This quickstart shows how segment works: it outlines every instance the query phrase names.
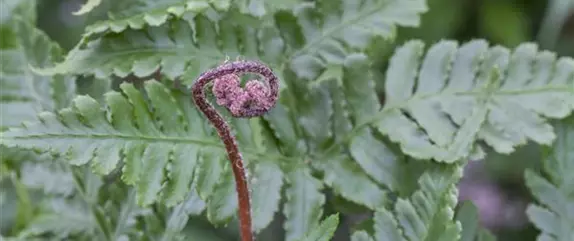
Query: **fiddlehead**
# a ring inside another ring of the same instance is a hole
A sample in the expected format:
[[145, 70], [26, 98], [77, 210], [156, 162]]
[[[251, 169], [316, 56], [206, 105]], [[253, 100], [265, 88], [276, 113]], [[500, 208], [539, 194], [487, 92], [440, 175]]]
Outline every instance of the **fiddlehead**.
[[[252, 241], [253, 239], [251, 228], [251, 210], [249, 194], [244, 166], [241, 153], [239, 152], [237, 142], [235, 138], [232, 134], [229, 126], [223, 118], [207, 100], [205, 96], [205, 87], [209, 82], [213, 81], [213, 91], [216, 98], [216, 103], [225, 107], [230, 111], [233, 117], [246, 118], [261, 116], [270, 110], [275, 104], [278, 97], [278, 80], [270, 68], [261, 63], [253, 61], [235, 61], [237, 62], [226, 63], [216, 68], [207, 71], [198, 78], [193, 85], [192, 90], [193, 99], [198, 108], [202, 111], [216, 129], [225, 146], [233, 171], [236, 183], [236, 188], [238, 197], [240, 226], [242, 241]], [[263, 77], [267, 81], [267, 86], [256, 80], [251, 80], [246, 83], [245, 89], [240, 88], [240, 75], [246, 73], [254, 73]]]

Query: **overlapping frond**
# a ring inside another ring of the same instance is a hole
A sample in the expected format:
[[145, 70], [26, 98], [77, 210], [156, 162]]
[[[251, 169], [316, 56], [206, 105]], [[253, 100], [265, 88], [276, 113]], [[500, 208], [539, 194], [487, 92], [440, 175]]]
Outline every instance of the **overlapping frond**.
[[507, 153], [513, 151], [515, 146], [523, 144], [530, 140], [543, 144], [551, 144], [555, 137], [553, 129], [545, 120], [552, 118], [565, 118], [574, 108], [574, 60], [566, 57], [558, 58], [553, 53], [546, 51], [538, 52], [535, 44], [522, 44], [513, 51], [498, 46], [489, 48], [485, 41], [475, 40], [458, 47], [456, 42], [442, 41], [432, 46], [421, 60], [424, 44], [419, 41], [410, 41], [397, 50], [391, 61], [386, 75], [385, 106], [375, 115], [368, 122], [393, 141], [399, 143], [403, 152], [416, 158], [425, 159], [433, 159], [443, 162], [452, 162], [467, 158], [482, 151], [475, 141], [479, 139], [484, 141], [498, 152]]
[[456, 216], [456, 219], [460, 222], [462, 229], [460, 241], [497, 241], [496, 237], [486, 228], [481, 226], [479, 218], [479, 212], [477, 207], [470, 201], [464, 201], [460, 203]]
[[419, 0], [363, 0], [357, 1], [343, 0], [327, 1], [303, 4], [295, 11], [295, 16], [288, 16], [282, 15], [277, 17], [280, 28], [295, 37], [286, 40], [289, 46], [296, 46], [293, 52], [289, 53], [286, 62], [299, 77], [311, 79], [315, 79], [322, 69], [330, 64], [342, 64], [346, 56], [352, 53], [347, 49], [364, 49], [374, 37], [383, 37], [390, 38], [394, 37], [397, 26], [418, 26], [420, 19], [419, 15], [427, 10], [426, 2]]
[[525, 178], [526, 184], [538, 202], [537, 204], [530, 204], [526, 211], [529, 218], [541, 232], [537, 240], [544, 241], [553, 241], [570, 240], [574, 239], [574, 177], [572, 174], [574, 171], [574, 117], [570, 117], [562, 122], [557, 123], [556, 127], [558, 135], [557, 141], [551, 149], [546, 152], [546, 156], [543, 162], [543, 172], [545, 177], [532, 171], [528, 170], [525, 173]]
[[409, 199], [399, 198], [392, 209], [380, 208], [374, 214], [374, 224], [372, 237], [365, 231], [358, 231], [353, 234], [353, 240], [369, 240], [382, 241], [391, 240], [418, 241], [459, 240], [461, 228], [459, 222], [454, 219], [454, 211], [457, 201], [457, 193], [456, 184], [462, 175], [462, 167], [454, 165], [452, 166], [437, 166], [426, 171], [419, 179], [419, 189], [413, 193]]
[[[232, 8], [236, 8], [243, 14], [248, 16], [261, 17], [270, 15], [280, 10], [291, 10], [303, 0], [275, 0], [271, 1], [253, 0], [242, 0], [238, 1], [222, 0], [173, 0], [163, 1], [141, 0], [125, 0], [123, 1], [110, 1], [105, 4], [109, 6], [109, 19], [103, 20], [87, 26], [84, 37], [90, 38], [94, 35], [110, 32], [119, 33], [129, 29], [141, 29], [150, 26], [159, 26], [175, 18], [187, 17], [207, 11], [218, 11], [225, 12]], [[91, 11], [96, 7], [101, 4], [101, 0], [89, 0], [77, 11], [73, 13], [77, 15], [85, 14]]]
[[[137, 77], [148, 76], [161, 68], [161, 73], [172, 79], [182, 76], [185, 71], [189, 71], [193, 75], [183, 79], [187, 85], [200, 73], [223, 62], [229, 56], [235, 56], [242, 55], [246, 58], [256, 56], [277, 55], [277, 53], [267, 52], [260, 54], [256, 45], [249, 48], [240, 49], [239, 44], [263, 44], [272, 45], [277, 35], [276, 33], [263, 40], [258, 40], [255, 29], [247, 27], [241, 28], [237, 23], [222, 21], [218, 27], [227, 30], [218, 33], [213, 22], [203, 15], [197, 15], [192, 24], [184, 20], [175, 20], [158, 27], [150, 27], [140, 30], [126, 30], [122, 34], [110, 35], [89, 42], [85, 48], [76, 48], [69, 53], [65, 61], [52, 68], [40, 70], [41, 73], [85, 73], [94, 74], [98, 77], [105, 78], [112, 74], [123, 77], [133, 73]], [[218, 46], [219, 39], [223, 39], [222, 46]], [[231, 31], [243, 31], [235, 35]], [[269, 59], [262, 58], [262, 62]]]
[[68, 201], [64, 199], [53, 199], [44, 205], [45, 212], [33, 219], [32, 221], [24, 231], [20, 233], [19, 237], [27, 240], [42, 235], [51, 234], [55, 236], [56, 240], [64, 240], [71, 235], [76, 235], [80, 234], [88, 236], [93, 235], [97, 228], [96, 221], [90, 213], [89, 208], [85, 205], [75, 202]]
[[3, 128], [20, 124], [24, 120], [33, 120], [38, 112], [48, 110], [53, 110], [66, 107], [75, 94], [75, 82], [73, 78], [58, 75], [52, 76], [42, 76], [32, 72], [28, 65], [48, 67], [62, 58], [62, 52], [59, 46], [50, 40], [46, 34], [34, 26], [32, 20], [15, 13], [4, 25], [2, 32], [3, 41], [0, 51], [0, 97], [1, 101], [0, 106], [1, 113], [0, 126]]
[[[110, 2], [110, 6], [109, 19], [99, 21], [86, 27], [84, 37], [89, 39], [92, 35], [105, 33], [108, 32], [119, 33], [129, 29], [141, 29], [150, 26], [158, 26], [163, 24], [172, 18], [179, 18], [186, 14], [197, 14], [210, 9], [222, 10], [225, 11], [229, 9], [231, 2], [230, 0], [170, 0], [164, 1], [142, 0], [123, 0], [125, 1]], [[88, 7], [92, 8], [95, 6], [86, 4], [79, 12], [83, 13], [90, 10]]]
[[[36, 14], [36, 0], [5, 0], [0, 3], [0, 9], [2, 9], [2, 13], [0, 16], [0, 25], [6, 26], [12, 23], [16, 17], [16, 16], [23, 19], [28, 22], [35, 22], [37, 17]], [[7, 29], [2, 29], [3, 32]], [[2, 41], [8, 41], [7, 39]], [[6, 35], [7, 33], [2, 32]]]
[[[122, 181], [136, 186], [138, 203], [145, 205], [161, 200], [168, 205], [172, 206], [182, 202], [193, 185], [202, 199], [206, 201], [208, 217], [214, 223], [226, 222], [236, 213], [237, 205], [233, 179], [223, 147], [211, 128], [195, 108], [187, 95], [175, 90], [169, 90], [157, 81], [145, 82], [145, 95], [136, 89], [134, 85], [125, 83], [121, 85], [122, 92], [108, 92], [105, 96], [105, 105], [102, 106], [90, 97], [81, 95], [74, 99], [72, 106], [56, 112], [42, 112], [39, 116], [40, 121], [26, 124], [20, 128], [15, 128], [3, 133], [2, 144], [12, 147], [30, 148], [53, 151], [66, 155], [73, 165], [91, 165], [94, 171], [102, 175], [110, 173], [122, 162]], [[254, 191], [252, 199], [258, 205], [254, 211], [254, 226], [257, 231], [267, 226], [278, 206], [282, 180], [282, 172], [279, 166], [281, 156], [272, 152], [262, 152], [252, 145], [253, 141], [246, 141], [241, 148], [245, 158], [258, 165], [248, 165], [250, 182], [253, 187], [259, 187], [261, 191]], [[262, 139], [261, 134], [251, 132], [252, 137]]]
[[321, 223], [318, 227], [305, 235], [305, 238], [304, 238], [299, 241], [327, 241], [331, 240], [339, 223], [339, 218], [337, 214], [335, 214], [328, 217], [324, 220]]
[[75, 12], [72, 13], [75, 15], [82, 15], [87, 13], [91, 11], [95, 8], [100, 5], [102, 0], [87, 0], [81, 7], [80, 9]]
[[270, 23], [253, 25], [234, 8], [224, 12], [205, 14], [199, 14], [183, 19], [174, 19], [165, 23], [125, 30], [122, 26], [119, 34], [107, 34], [86, 43], [80, 43], [68, 56], [65, 61], [52, 68], [37, 70], [44, 74], [66, 73], [81, 74], [92, 74], [103, 77], [113, 74], [124, 76], [130, 73], [140, 76], [148, 75], [161, 67], [163, 73], [172, 78], [178, 77], [189, 70], [191, 80], [208, 68], [212, 67], [230, 57], [256, 58], [271, 66], [287, 67], [301, 77], [314, 78], [328, 63], [342, 63], [345, 57], [350, 54], [349, 49], [364, 49], [372, 38], [377, 36], [392, 37], [396, 26], [414, 26], [418, 24], [420, 14], [427, 9], [424, 0], [370, 0], [358, 1], [340, 0], [338, 1], [318, 1], [317, 6], [307, 3], [302, 4], [293, 11], [278, 11]]

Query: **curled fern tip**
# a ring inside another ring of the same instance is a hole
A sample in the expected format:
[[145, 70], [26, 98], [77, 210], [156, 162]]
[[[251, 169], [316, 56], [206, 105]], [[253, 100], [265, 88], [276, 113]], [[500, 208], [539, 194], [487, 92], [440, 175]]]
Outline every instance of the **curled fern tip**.
[[[278, 96], [278, 80], [270, 68], [261, 63], [253, 61], [243, 61], [227, 62], [215, 68], [207, 71], [198, 78], [193, 85], [192, 90], [193, 99], [198, 108], [202, 111], [216, 129], [225, 146], [231, 165], [234, 175], [239, 206], [239, 213], [241, 236], [242, 241], [253, 241], [251, 211], [249, 192], [247, 185], [247, 177], [242, 158], [238, 148], [236, 139], [232, 134], [229, 126], [223, 118], [207, 100], [205, 96], [205, 87], [209, 82], [214, 81], [212, 90], [216, 98], [216, 103], [227, 108], [231, 113], [233, 117], [242, 118], [249, 118], [263, 115], [269, 111], [276, 103]], [[267, 83], [265, 86], [261, 81], [251, 80], [247, 82], [244, 89], [240, 87], [240, 74], [253, 73], [262, 76]]]

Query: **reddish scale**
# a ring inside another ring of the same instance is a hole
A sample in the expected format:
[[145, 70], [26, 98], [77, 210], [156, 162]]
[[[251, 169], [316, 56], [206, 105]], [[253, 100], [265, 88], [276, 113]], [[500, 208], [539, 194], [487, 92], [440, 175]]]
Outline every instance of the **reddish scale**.
[[[205, 96], [205, 87], [209, 82], [214, 81], [213, 90], [217, 104], [223, 106], [230, 111], [233, 117], [242, 118], [248, 118], [265, 115], [276, 103], [278, 96], [278, 80], [270, 68], [263, 64], [255, 61], [237, 61], [235, 62], [227, 63], [205, 72], [197, 79], [193, 85], [192, 90], [193, 99], [198, 108], [202, 111], [216, 129], [225, 146], [231, 164], [235, 179], [239, 206], [239, 213], [241, 237], [241, 241], [253, 241], [251, 211], [250, 199], [245, 170], [241, 154], [238, 149], [237, 141], [232, 134], [229, 126], [223, 118], [207, 100]], [[262, 76], [267, 81], [267, 86], [256, 80], [251, 80], [246, 83], [245, 89], [241, 89], [239, 74], [252, 73]]]

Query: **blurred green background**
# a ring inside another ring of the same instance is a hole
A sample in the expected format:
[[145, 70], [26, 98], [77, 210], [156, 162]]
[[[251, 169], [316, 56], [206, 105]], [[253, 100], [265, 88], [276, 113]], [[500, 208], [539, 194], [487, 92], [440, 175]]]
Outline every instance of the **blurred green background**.
[[[574, 56], [574, 0], [427, 0], [430, 10], [422, 17], [422, 25], [418, 28], [408, 28], [400, 29], [397, 41], [391, 44], [382, 42], [374, 46], [375, 66], [383, 72], [388, 58], [396, 45], [413, 38], [421, 39], [430, 44], [443, 39], [455, 39], [461, 41], [466, 41], [477, 38], [485, 38], [493, 44], [513, 47], [523, 42], [537, 42], [541, 49], [553, 50], [562, 56]], [[524, 214], [524, 209], [531, 199], [522, 179], [525, 168], [537, 169], [540, 163], [540, 151], [538, 146], [532, 144], [521, 148], [512, 155], [506, 156], [490, 153], [485, 161], [472, 162], [467, 168], [464, 180], [460, 184], [460, 199], [471, 199], [480, 210], [481, 224], [493, 231], [502, 241], [519, 240], [535, 240], [538, 232], [529, 223]], [[38, 26], [44, 30], [65, 49], [71, 49], [79, 40], [85, 26], [98, 19], [106, 16], [106, 1], [87, 17], [71, 15], [84, 2], [80, 0], [41, 0], [39, 4]], [[342, 234], [333, 240], [345, 240], [349, 237]]]

